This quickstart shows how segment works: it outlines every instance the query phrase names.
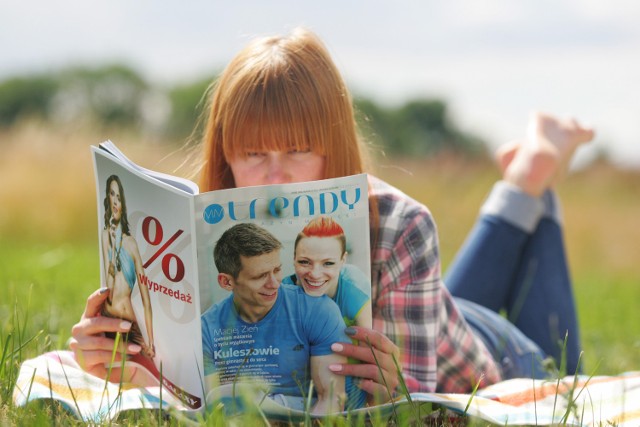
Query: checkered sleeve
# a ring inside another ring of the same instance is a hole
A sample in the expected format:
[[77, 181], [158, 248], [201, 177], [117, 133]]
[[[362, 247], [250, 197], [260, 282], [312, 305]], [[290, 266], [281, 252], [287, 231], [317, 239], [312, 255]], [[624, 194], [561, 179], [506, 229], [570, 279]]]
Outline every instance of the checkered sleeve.
[[474, 380], [485, 374], [485, 369], [495, 373], [497, 368], [483, 345], [472, 334], [463, 318], [459, 314], [441, 280], [439, 248], [436, 226], [428, 209], [392, 187], [378, 181], [373, 193], [376, 197], [379, 219], [372, 261], [373, 328], [384, 333], [399, 346], [401, 353], [399, 362], [411, 391], [470, 391]]

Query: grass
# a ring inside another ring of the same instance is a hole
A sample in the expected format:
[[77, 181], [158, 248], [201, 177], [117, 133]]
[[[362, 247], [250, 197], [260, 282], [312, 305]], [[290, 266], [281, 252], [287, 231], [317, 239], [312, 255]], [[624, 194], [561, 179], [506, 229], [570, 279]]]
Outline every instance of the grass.
[[[28, 123], [0, 134], [3, 154], [0, 158], [0, 350], [4, 352], [0, 369], [0, 424], [72, 424], [76, 421], [54, 405], [35, 410], [13, 407], [10, 402], [13, 384], [20, 362], [50, 349], [65, 348], [71, 327], [79, 318], [87, 296], [99, 286], [96, 203], [94, 181], [88, 146], [110, 137], [123, 147], [126, 153], [147, 167], [170, 172], [179, 165], [182, 155], [166, 156], [170, 150], [142, 137], [126, 133], [99, 135], [85, 129], [55, 129]], [[585, 372], [605, 375], [640, 369], [640, 313], [637, 309], [640, 293], [637, 247], [640, 237], [640, 193], [638, 172], [617, 170], [607, 164], [598, 164], [572, 175], [558, 190], [564, 203], [566, 242], [574, 280], [584, 348]], [[473, 162], [452, 157], [419, 162], [383, 159], [377, 162], [377, 174], [429, 206], [439, 226], [443, 266], [445, 270], [473, 223], [479, 206], [491, 184], [498, 176], [492, 165], [482, 161]], [[118, 424], [137, 424], [146, 415], [132, 415]], [[148, 423], [155, 424], [158, 420], [152, 416]]]

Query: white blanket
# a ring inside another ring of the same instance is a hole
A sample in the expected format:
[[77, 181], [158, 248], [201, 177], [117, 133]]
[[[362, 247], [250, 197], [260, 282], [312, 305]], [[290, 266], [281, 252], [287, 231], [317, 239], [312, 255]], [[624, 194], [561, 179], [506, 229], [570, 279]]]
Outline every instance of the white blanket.
[[[411, 416], [417, 413], [421, 402], [430, 402], [440, 405], [458, 415], [474, 417], [500, 425], [544, 425], [559, 424], [587, 426], [613, 425], [622, 426], [640, 426], [640, 372], [631, 372], [619, 376], [571, 377], [549, 381], [525, 379], [508, 380], [480, 390], [476, 395], [434, 393], [415, 393], [410, 395], [412, 404], [405, 398], [377, 407], [357, 410], [382, 419], [400, 414]], [[139, 387], [134, 384], [118, 384], [110, 383], [86, 373], [77, 364], [72, 353], [65, 351], [54, 351], [26, 361], [22, 364], [13, 393], [13, 400], [16, 405], [23, 405], [36, 399], [53, 399], [60, 402], [80, 419], [90, 422], [104, 422], [112, 420], [122, 411], [133, 409], [154, 408], [174, 409], [178, 415], [188, 417], [194, 415], [180, 401], [158, 386]], [[254, 392], [256, 403], [267, 417], [295, 421], [303, 420], [305, 414], [287, 409]], [[218, 402], [229, 402], [229, 394], [222, 401], [218, 392]]]

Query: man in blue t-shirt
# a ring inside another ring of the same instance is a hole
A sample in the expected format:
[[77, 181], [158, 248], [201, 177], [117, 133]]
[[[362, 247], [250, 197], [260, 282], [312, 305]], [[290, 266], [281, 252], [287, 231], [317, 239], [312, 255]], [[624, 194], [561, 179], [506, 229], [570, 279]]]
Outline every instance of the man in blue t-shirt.
[[329, 298], [308, 296], [298, 287], [281, 284], [282, 278], [280, 254], [281, 243], [267, 231], [252, 224], [238, 224], [225, 231], [214, 247], [214, 259], [218, 272], [218, 284], [232, 294], [209, 309], [202, 316], [202, 328], [205, 380], [208, 388], [233, 382], [243, 378], [258, 378], [271, 387], [269, 393], [291, 406], [301, 410], [304, 406], [303, 396], [309, 391], [309, 383], [312, 379], [317, 396], [312, 412], [320, 414], [343, 410], [345, 395], [344, 377], [332, 373], [328, 368], [330, 364], [345, 363], [345, 358], [332, 352], [330, 346], [336, 342], [351, 342], [344, 332], [345, 325], [337, 305]]

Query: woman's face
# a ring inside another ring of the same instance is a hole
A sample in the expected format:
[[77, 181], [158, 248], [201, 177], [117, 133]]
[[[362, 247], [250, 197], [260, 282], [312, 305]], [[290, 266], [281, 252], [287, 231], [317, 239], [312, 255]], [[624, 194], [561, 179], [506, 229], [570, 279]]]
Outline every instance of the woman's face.
[[122, 206], [121, 203], [121, 199], [120, 190], [117, 182], [114, 180], [110, 183], [109, 190], [109, 200], [112, 216], [112, 221], [119, 222], [122, 213], [121, 210]]
[[332, 299], [335, 295], [337, 288], [340, 271], [346, 259], [346, 252], [343, 254], [341, 242], [337, 238], [331, 237], [306, 237], [299, 240], [295, 250], [294, 265], [298, 284], [303, 287], [305, 293], [314, 296], [328, 295]]
[[293, 151], [248, 152], [245, 156], [228, 160], [237, 187], [301, 182], [319, 180], [324, 178], [325, 156], [309, 151]]

